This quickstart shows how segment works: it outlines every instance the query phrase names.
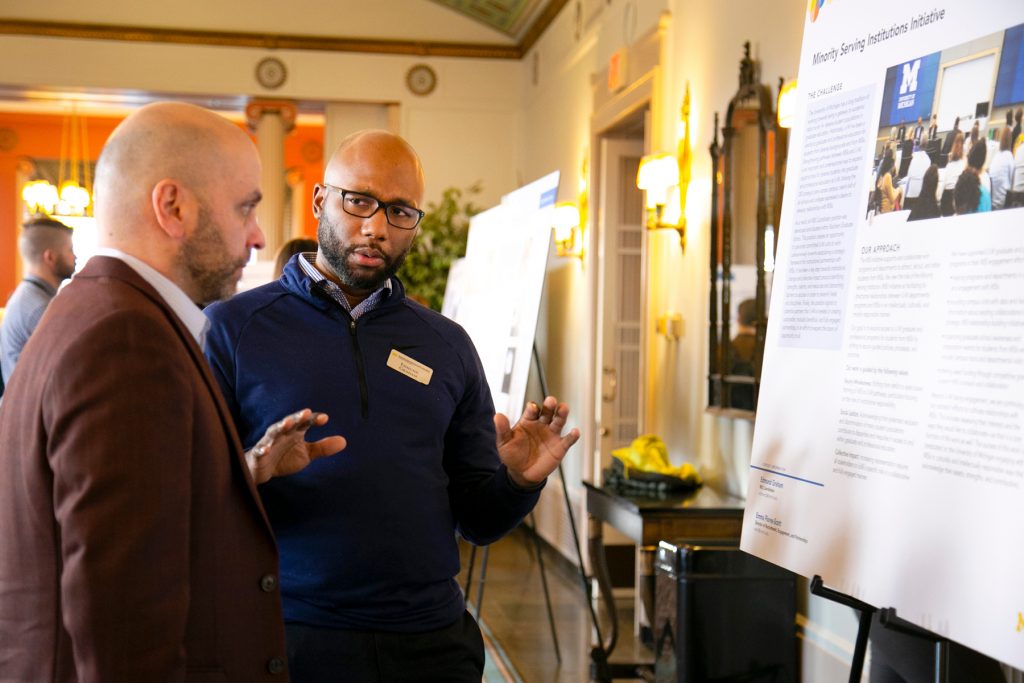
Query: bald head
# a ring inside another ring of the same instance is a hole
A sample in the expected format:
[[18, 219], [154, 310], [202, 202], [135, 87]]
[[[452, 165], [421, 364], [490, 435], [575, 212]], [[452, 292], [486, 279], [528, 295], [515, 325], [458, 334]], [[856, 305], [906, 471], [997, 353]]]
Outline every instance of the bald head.
[[108, 140], [97, 163], [95, 184], [96, 194], [95, 212], [102, 239], [109, 237], [115, 242], [130, 238], [133, 227], [148, 220], [151, 190], [161, 179], [173, 178], [201, 196], [206, 186], [231, 170], [226, 167], [234, 152], [253, 144], [239, 128], [217, 114], [190, 104], [163, 102], [149, 105], [132, 114], [119, 125]]
[[[397, 183], [402, 186], [404, 193], [415, 196], [391, 197], [391, 202], [400, 199], [418, 208], [421, 202], [424, 188], [424, 175], [420, 160], [414, 149], [401, 137], [384, 130], [371, 129], [357, 132], [346, 137], [339, 144], [327, 165], [324, 178], [327, 183], [338, 185], [341, 177], [351, 170], [358, 170], [383, 182], [386, 176], [398, 174]], [[367, 191], [369, 187], [347, 189]]]
[[257, 221], [255, 209], [261, 199], [259, 158], [255, 146], [238, 127], [210, 111], [182, 103], [159, 103], [144, 107], [123, 121], [110, 137], [97, 163], [95, 212], [100, 247], [111, 247], [143, 261], [178, 285], [193, 301], [201, 304], [232, 294], [252, 250], [264, 247], [264, 238]]

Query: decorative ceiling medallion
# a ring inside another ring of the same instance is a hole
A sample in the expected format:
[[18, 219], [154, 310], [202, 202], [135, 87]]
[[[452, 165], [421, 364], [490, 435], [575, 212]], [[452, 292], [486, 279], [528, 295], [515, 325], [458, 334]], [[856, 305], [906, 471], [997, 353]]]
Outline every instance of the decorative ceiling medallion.
[[406, 82], [407, 86], [412, 93], [419, 96], [425, 96], [431, 93], [435, 89], [437, 82], [437, 78], [436, 74], [432, 68], [425, 64], [416, 64], [409, 69], [406, 75]]
[[284, 64], [280, 59], [273, 57], [268, 57], [263, 59], [257, 64], [255, 72], [256, 78], [259, 84], [263, 87], [269, 89], [275, 89], [280, 87], [287, 81], [287, 69]]

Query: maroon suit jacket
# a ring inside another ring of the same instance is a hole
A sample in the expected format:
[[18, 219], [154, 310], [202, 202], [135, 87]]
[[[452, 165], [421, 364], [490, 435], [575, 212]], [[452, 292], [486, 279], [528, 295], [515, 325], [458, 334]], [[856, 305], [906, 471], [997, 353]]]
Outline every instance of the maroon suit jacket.
[[234, 681], [287, 680], [275, 541], [246, 467], [232, 421], [198, 344], [153, 288], [122, 261], [98, 256], [56, 297], [23, 352], [0, 406], [0, 681], [93, 682]]

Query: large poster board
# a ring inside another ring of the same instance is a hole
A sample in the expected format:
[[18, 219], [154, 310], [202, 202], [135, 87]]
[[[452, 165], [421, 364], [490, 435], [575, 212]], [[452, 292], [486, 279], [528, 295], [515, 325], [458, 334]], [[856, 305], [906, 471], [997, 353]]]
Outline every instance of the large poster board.
[[[1007, 113], [1024, 107], [1024, 1], [994, 0], [990, 3], [859, 0], [816, 0], [807, 14], [799, 76], [798, 123], [793, 130], [742, 541], [743, 549], [809, 577], [820, 574], [828, 586], [879, 607], [895, 607], [900, 617], [1024, 669], [1024, 317], [1024, 208], [1007, 208], [1006, 183], [1024, 183], [1024, 156], [999, 152]], [[975, 123], [986, 154], [985, 171], [971, 179], [946, 143], [956, 120], [968, 139]], [[907, 210], [930, 191], [936, 192], [939, 218]], [[880, 201], [886, 167], [900, 206]], [[927, 129], [937, 113], [937, 133], [918, 132], [918, 116]], [[936, 185], [925, 176], [934, 164]], [[997, 210], [979, 212], [990, 199]]]
[[468, 237], [466, 257], [449, 275], [443, 312], [464, 327], [472, 339], [481, 358], [496, 410], [505, 414], [513, 424], [520, 417], [524, 404], [532, 352], [551, 241], [552, 210], [557, 192], [559, 173], [554, 172], [505, 196], [500, 204], [473, 217]]

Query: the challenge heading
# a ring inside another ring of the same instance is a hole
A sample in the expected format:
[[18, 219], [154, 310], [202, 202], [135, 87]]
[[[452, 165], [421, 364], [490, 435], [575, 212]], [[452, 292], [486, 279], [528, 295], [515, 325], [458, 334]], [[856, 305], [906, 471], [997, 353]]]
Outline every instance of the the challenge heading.
[[822, 52], [815, 52], [812, 57], [812, 65], [818, 65], [824, 63], [836, 62], [839, 58], [855, 52], [863, 52], [866, 47], [877, 44], [907, 33], [911, 31], [942, 20], [945, 14], [946, 9], [936, 9], [929, 12], [919, 14], [911, 18], [909, 22], [895, 23], [888, 27], [868, 34], [866, 38], [858, 38], [851, 42], [843, 42], [838, 46]]

